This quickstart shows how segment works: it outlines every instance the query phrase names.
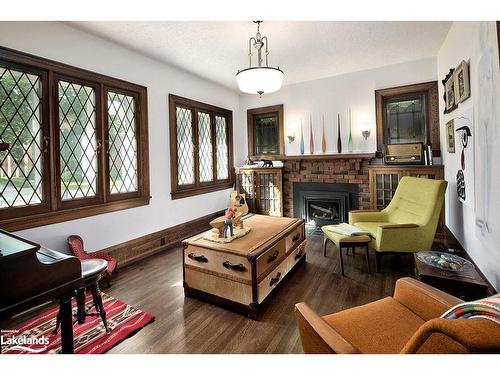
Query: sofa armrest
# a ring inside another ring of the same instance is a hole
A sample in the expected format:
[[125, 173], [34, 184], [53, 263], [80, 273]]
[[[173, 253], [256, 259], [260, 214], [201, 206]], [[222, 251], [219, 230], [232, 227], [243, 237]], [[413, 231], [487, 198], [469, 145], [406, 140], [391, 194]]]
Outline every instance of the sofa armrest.
[[321, 317], [314, 312], [306, 303], [299, 303], [295, 305], [295, 314], [298, 326], [302, 344], [305, 353], [310, 354], [328, 354], [332, 353], [345, 354], [351, 354], [360, 353], [358, 349], [356, 348], [342, 336]]
[[359, 222], [382, 222], [386, 221], [386, 215], [383, 211], [373, 210], [354, 210], [349, 212], [349, 224], [353, 225]]
[[415, 279], [407, 277], [397, 280], [395, 288], [394, 299], [403, 305], [426, 321], [437, 318], [453, 306], [463, 302], [462, 300], [437, 289]]
[[401, 353], [409, 354], [413, 353], [428, 354], [434, 354], [441, 353], [445, 354], [458, 353], [498, 353], [500, 350], [500, 330], [497, 323], [486, 319], [444, 319], [438, 318], [430, 320], [421, 326], [402, 349]]

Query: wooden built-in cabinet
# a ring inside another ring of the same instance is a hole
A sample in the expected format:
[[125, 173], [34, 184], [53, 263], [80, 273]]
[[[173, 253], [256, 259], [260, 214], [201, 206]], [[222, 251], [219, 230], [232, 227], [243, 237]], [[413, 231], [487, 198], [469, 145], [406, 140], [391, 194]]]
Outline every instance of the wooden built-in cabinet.
[[404, 176], [409, 176], [434, 179], [444, 179], [444, 167], [441, 165], [423, 166], [411, 166], [405, 165], [403, 166], [373, 165], [369, 167], [369, 171], [371, 204], [371, 208], [382, 210], [389, 204], [395, 192], [400, 179]]
[[283, 216], [282, 169], [278, 167], [243, 167], [238, 170], [236, 177], [238, 190], [246, 195], [247, 201], [250, 211], [255, 213], [273, 216]]

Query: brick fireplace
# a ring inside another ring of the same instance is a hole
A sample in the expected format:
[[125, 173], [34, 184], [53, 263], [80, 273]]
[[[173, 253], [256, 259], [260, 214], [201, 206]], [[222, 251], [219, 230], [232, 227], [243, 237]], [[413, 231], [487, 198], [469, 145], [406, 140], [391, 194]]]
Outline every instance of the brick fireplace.
[[[357, 204], [349, 205], [359, 209], [371, 209], [370, 202], [369, 177], [368, 172], [369, 159], [359, 158], [346, 156], [341, 158], [337, 156], [329, 158], [320, 156], [316, 159], [312, 156], [307, 155], [296, 160], [287, 160], [284, 162], [283, 175], [283, 190], [284, 216], [294, 217], [294, 188], [294, 183], [315, 183], [338, 184], [343, 187], [346, 184], [352, 184], [357, 186]], [[321, 208], [326, 209], [325, 213], [329, 214], [330, 207], [319, 205]], [[301, 206], [298, 210], [304, 210]], [[353, 209], [351, 206], [346, 209]], [[318, 211], [323, 211], [320, 207]]]

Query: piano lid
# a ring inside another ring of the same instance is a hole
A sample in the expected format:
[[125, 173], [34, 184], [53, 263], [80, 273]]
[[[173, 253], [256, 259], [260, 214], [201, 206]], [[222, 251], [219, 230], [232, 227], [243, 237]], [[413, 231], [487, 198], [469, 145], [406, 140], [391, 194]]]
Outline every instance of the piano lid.
[[0, 262], [5, 261], [8, 257], [8, 259], [25, 254], [26, 251], [32, 252], [36, 252], [40, 247], [40, 245], [0, 229]]

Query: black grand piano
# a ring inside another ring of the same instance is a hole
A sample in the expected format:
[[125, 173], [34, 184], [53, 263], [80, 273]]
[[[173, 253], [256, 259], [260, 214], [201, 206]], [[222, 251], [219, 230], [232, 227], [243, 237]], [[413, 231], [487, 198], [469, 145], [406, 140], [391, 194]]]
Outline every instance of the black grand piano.
[[82, 279], [81, 264], [77, 258], [52, 250], [44, 248], [35, 243], [7, 232], [0, 229], [0, 329], [4, 327], [12, 316], [50, 301], [58, 301], [60, 307], [61, 329], [61, 344], [63, 353], [73, 353], [73, 327], [71, 301], [77, 289], [84, 287], [84, 280]]

